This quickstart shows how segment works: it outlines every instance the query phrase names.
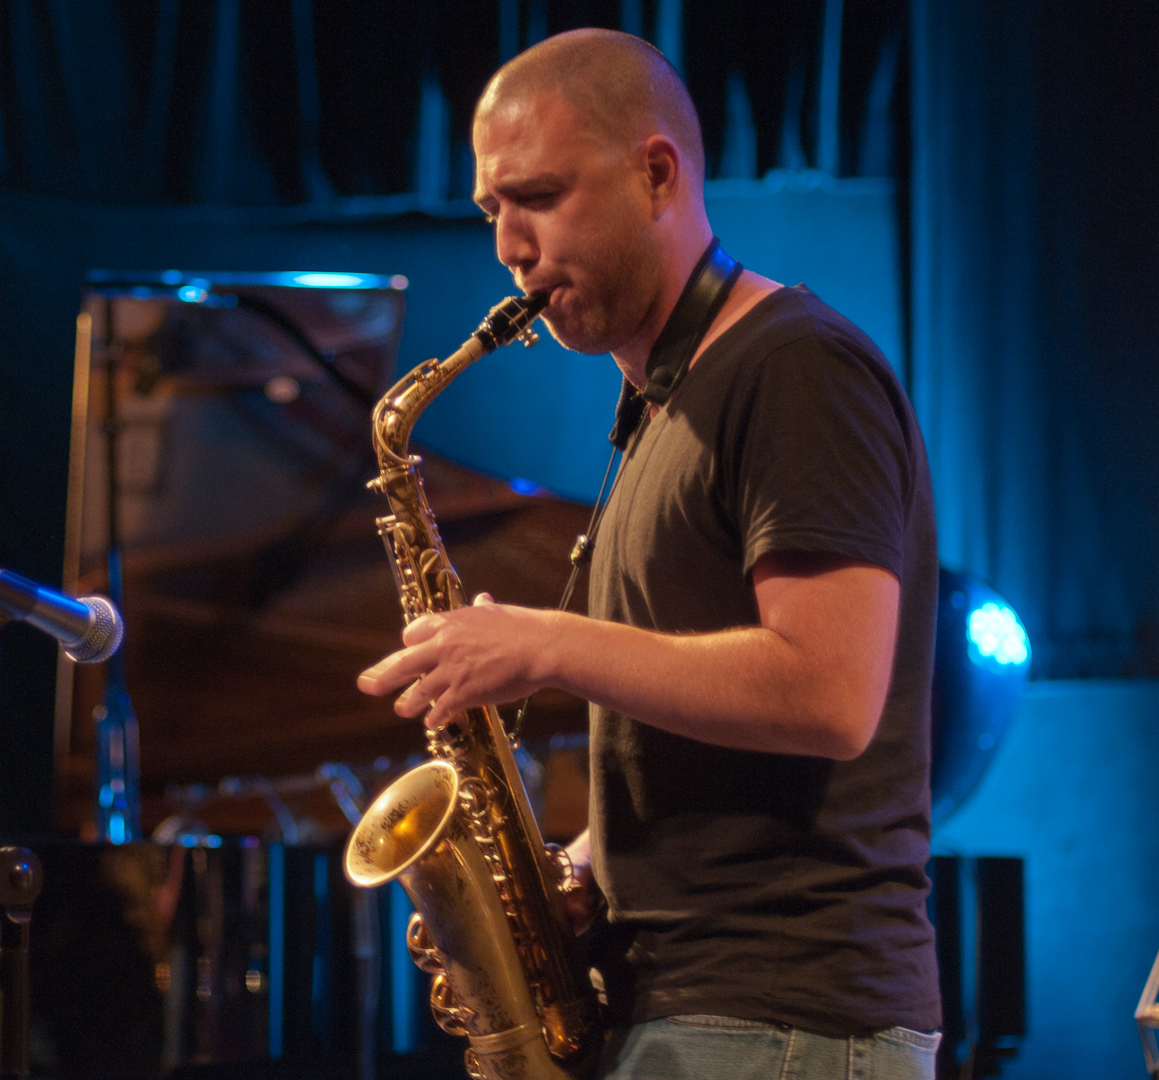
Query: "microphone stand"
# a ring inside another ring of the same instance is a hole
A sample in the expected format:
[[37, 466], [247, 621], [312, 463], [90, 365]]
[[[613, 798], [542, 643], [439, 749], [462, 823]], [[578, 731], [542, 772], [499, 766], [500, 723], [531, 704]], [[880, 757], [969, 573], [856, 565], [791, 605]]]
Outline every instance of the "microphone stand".
[[[100, 840], [118, 844], [142, 838], [139, 784], [139, 747], [138, 724], [128, 691], [126, 667], [126, 650], [122, 648], [108, 660], [105, 699], [93, 712], [97, 727], [96, 753], [97, 829]], [[119, 492], [117, 443], [120, 426], [117, 403], [117, 344], [114, 331], [115, 301], [110, 296], [105, 303], [106, 440], [108, 543], [108, 592], [114, 605], [123, 612], [123, 582], [118, 513]]]
[[17, 847], [0, 847], [0, 1080], [28, 1077], [30, 1070], [29, 1036], [31, 1008], [29, 986], [29, 943], [32, 906], [40, 891], [43, 880], [41, 864], [33, 852]]

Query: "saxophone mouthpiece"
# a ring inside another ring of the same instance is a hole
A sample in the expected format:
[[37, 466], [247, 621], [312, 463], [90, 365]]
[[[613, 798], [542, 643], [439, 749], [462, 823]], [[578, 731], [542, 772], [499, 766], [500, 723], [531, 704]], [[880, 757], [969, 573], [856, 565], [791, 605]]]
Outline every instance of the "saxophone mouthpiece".
[[524, 330], [516, 338], [522, 341], [525, 347], [532, 347], [540, 341], [540, 335], [534, 330], [533, 325], [534, 319], [550, 304], [551, 290], [531, 294], [526, 298], [528, 315], [528, 322]]
[[512, 296], [493, 307], [476, 331], [474, 336], [480, 341], [485, 352], [490, 352], [499, 346], [509, 344], [516, 340], [522, 340], [527, 344], [534, 344], [538, 337], [531, 328], [532, 323], [549, 303], [550, 294], [541, 292], [530, 296]]

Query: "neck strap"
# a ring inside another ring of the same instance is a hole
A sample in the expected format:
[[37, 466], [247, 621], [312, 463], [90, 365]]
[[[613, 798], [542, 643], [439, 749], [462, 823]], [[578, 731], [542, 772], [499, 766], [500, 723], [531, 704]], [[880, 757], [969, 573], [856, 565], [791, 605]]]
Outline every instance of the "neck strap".
[[720, 248], [720, 240], [715, 237], [699, 261], [653, 347], [646, 366], [647, 384], [641, 393], [626, 378], [623, 383], [614, 426], [609, 438], [619, 451], [625, 449], [648, 404], [664, 405], [681, 381], [698, 346], [725, 302], [743, 267]]

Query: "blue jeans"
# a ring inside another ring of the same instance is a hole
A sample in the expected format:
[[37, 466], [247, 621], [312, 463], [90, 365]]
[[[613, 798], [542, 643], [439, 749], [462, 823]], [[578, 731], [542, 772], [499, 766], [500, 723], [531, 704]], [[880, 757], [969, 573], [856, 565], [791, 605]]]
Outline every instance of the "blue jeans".
[[720, 1016], [690, 1015], [662, 1018], [613, 1031], [602, 1058], [599, 1076], [605, 1080], [858, 1080], [933, 1080], [940, 1034], [926, 1034], [897, 1027], [866, 1037], [833, 1038], [760, 1022]]

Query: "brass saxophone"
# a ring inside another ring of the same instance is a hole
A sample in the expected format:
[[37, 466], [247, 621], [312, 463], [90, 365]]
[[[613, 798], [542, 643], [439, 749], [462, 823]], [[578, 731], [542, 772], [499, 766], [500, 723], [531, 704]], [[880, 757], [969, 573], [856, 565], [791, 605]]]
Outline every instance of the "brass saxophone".
[[[543, 843], [498, 712], [490, 706], [469, 709], [427, 736], [432, 759], [405, 774], [376, 799], [350, 837], [344, 859], [346, 875], [355, 886], [375, 886], [397, 878], [416, 907], [407, 932], [408, 949], [418, 966], [432, 975], [431, 1006], [443, 1030], [470, 1037], [465, 1066], [473, 1080], [566, 1080], [584, 1075], [594, 1064], [601, 1039], [596, 1001], [562, 899], [572, 881], [566, 852]], [[510, 297], [492, 309], [473, 335], [449, 358], [421, 363], [389, 390], [374, 410], [373, 436], [381, 474], [368, 485], [388, 498], [390, 513], [377, 520], [399, 592], [405, 621], [466, 605], [464, 590], [447, 556], [408, 445], [413, 424], [433, 399], [465, 368], [500, 345], [519, 339], [530, 345], [538, 340], [531, 327], [548, 297]]]

